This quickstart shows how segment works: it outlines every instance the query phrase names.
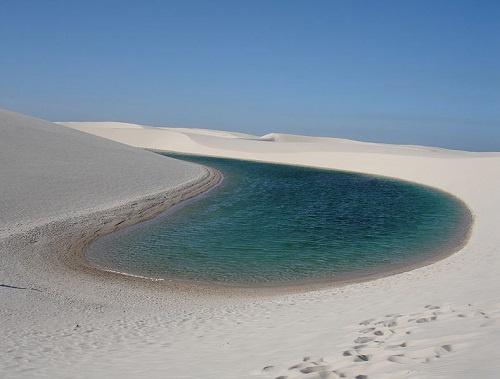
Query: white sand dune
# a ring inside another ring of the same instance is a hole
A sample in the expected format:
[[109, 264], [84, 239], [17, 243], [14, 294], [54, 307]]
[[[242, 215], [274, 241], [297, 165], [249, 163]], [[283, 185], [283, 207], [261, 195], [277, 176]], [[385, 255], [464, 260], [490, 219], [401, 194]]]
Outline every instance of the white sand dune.
[[[36, 146], [36, 125], [17, 135], [8, 125], [38, 123], [59, 132], [63, 128], [4, 112], [0, 116], [2, 152], [2, 177], [15, 183], [1, 199], [1, 211], [8, 210], [1, 223], [6, 233], [16, 232], [18, 222], [28, 229], [31, 220], [58, 217], [59, 223], [43, 227], [30, 244], [12, 235], [1, 247], [0, 283], [12, 287], [0, 287], [3, 342], [0, 346], [0, 369], [3, 377], [84, 377], [233, 378], [497, 378], [500, 364], [496, 358], [500, 343], [500, 278], [500, 237], [497, 231], [500, 224], [500, 154], [463, 152], [416, 146], [383, 145], [338, 139], [273, 134], [258, 138], [223, 132], [146, 127], [116, 123], [64, 123], [70, 127], [129, 145], [144, 148], [339, 169], [383, 175], [413, 181], [450, 192], [467, 202], [475, 217], [471, 239], [461, 251], [437, 263], [408, 272], [368, 282], [301, 293], [277, 294], [235, 293], [177, 290], [163, 283], [150, 283], [102, 273], [77, 265], [64, 254], [82, 240], [109, 231], [105, 226], [126, 220], [133, 223], [145, 205], [142, 195], [199, 181], [204, 170], [145, 152], [67, 130], [68, 134]], [[35, 191], [46, 170], [59, 173]], [[85, 141], [87, 156], [70, 153]], [[31, 182], [30, 164], [40, 176]], [[34, 187], [25, 193], [15, 191], [23, 186]], [[22, 153], [23, 146], [31, 150], [25, 158]], [[31, 213], [19, 217], [27, 207]], [[61, 150], [69, 152], [58, 159]], [[140, 197], [140, 204], [129, 203]], [[82, 180], [73, 186], [72, 180]]]
[[0, 174], [3, 179], [0, 184], [1, 193], [0, 236], [13, 226], [18, 228], [20, 224], [46, 223], [54, 219], [89, 210], [120, 203], [131, 198], [143, 196], [165, 190], [167, 186], [175, 187], [202, 175], [203, 171], [199, 166], [178, 161], [78, 132], [55, 124], [0, 110], [0, 161], [2, 162]]

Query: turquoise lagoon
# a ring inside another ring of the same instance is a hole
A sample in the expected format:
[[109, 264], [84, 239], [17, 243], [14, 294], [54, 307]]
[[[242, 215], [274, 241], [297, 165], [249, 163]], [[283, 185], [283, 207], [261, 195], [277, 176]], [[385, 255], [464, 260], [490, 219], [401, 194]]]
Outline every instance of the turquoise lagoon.
[[86, 253], [87, 260], [98, 268], [157, 279], [161, 278], [239, 285], [270, 285], [315, 280], [342, 280], [398, 270], [433, 260], [458, 249], [467, 237], [470, 224], [470, 213], [461, 201], [441, 191], [407, 182], [380, 177], [347, 172], [216, 158], [176, 155], [169, 154], [174, 157], [214, 167], [223, 172], [224, 180], [220, 186], [177, 209], [154, 219], [105, 236], [92, 243]]

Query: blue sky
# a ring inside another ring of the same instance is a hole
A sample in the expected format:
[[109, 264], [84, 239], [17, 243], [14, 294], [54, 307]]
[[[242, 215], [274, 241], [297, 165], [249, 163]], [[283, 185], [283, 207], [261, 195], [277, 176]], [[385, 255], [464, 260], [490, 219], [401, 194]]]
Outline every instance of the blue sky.
[[235, 130], [258, 134], [277, 132], [334, 136], [382, 142], [423, 144], [473, 150], [500, 150], [500, 1], [186, 1], [39, 1], [5, 0], [0, 6], [0, 106], [51, 120], [117, 120], [150, 124]]

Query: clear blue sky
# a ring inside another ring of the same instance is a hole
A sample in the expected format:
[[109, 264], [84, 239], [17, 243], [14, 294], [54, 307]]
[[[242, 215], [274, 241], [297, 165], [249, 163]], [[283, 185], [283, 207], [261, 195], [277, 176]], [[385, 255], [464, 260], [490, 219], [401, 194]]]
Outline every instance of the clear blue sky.
[[500, 1], [229, 1], [42, 1], [4, 0], [0, 6], [0, 106], [51, 120], [117, 120], [149, 124], [236, 130], [259, 134], [278, 132], [335, 136], [366, 140], [434, 145], [472, 150], [500, 150]]

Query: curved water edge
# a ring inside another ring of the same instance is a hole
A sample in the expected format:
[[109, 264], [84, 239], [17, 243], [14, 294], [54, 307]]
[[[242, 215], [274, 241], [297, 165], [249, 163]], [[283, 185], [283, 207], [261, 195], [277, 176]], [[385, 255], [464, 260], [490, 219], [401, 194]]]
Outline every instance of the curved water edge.
[[[472, 215], [464, 203], [455, 197], [442, 191], [408, 182], [363, 174], [204, 157], [183, 156], [181, 158], [218, 167], [227, 177], [222, 185], [208, 196], [198, 197], [187, 206], [185, 202], [150, 221], [126, 228], [95, 241], [86, 252], [87, 261], [99, 269], [159, 281], [165, 280], [209, 286], [238, 287], [298, 287], [310, 284], [334, 285], [372, 279], [405, 271], [435, 262], [459, 250], [467, 241], [472, 226]], [[278, 213], [268, 211], [278, 203]], [[294, 220], [280, 220], [280, 214]], [[252, 216], [256, 216], [259, 220], [251, 222]], [[284, 203], [281, 198], [289, 196]]]

